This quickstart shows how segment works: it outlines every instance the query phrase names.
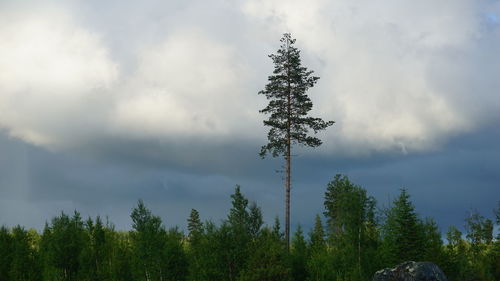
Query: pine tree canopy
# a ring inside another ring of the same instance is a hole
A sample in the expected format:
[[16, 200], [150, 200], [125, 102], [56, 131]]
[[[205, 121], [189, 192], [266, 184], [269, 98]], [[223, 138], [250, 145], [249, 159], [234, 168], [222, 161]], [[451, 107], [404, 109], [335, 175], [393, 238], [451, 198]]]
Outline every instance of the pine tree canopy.
[[287, 142], [289, 136], [291, 143], [312, 147], [316, 147], [322, 144], [320, 139], [310, 136], [307, 134], [311, 129], [316, 133], [332, 125], [334, 121], [324, 121], [319, 118], [315, 118], [307, 116], [308, 112], [312, 109], [313, 105], [311, 99], [306, 95], [306, 91], [316, 83], [319, 77], [313, 76], [313, 71], [309, 71], [306, 67], [302, 66], [300, 56], [300, 52], [294, 45], [296, 40], [291, 38], [290, 33], [285, 33], [281, 39], [282, 44], [277, 53], [269, 56], [273, 61], [274, 65], [273, 75], [268, 77], [269, 82], [259, 94], [265, 95], [270, 102], [264, 109], [260, 110], [261, 113], [270, 114], [269, 119], [264, 120], [264, 125], [271, 127], [268, 133], [268, 137], [269, 143], [261, 147], [260, 157], [264, 157], [269, 152], [275, 157], [285, 154], [288, 143]]

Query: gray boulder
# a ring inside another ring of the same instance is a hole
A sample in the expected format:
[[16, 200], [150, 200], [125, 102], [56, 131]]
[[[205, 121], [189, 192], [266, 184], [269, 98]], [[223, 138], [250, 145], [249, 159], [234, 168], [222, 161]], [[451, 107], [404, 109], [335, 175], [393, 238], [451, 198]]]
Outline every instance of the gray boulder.
[[418, 262], [408, 261], [410, 262], [405, 262], [393, 268], [387, 268], [376, 272], [373, 278], [373, 281], [447, 281], [446, 277], [440, 268], [436, 265], [430, 262]]

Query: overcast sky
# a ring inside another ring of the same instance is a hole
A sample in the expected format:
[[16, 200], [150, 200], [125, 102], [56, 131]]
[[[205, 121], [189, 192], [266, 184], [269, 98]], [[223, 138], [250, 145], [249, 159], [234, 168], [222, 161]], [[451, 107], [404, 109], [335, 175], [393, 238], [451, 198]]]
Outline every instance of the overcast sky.
[[42, 228], [46, 220], [64, 211], [79, 210], [83, 216], [108, 215], [119, 229], [130, 229], [129, 214], [140, 197], [168, 225], [184, 227], [191, 208], [199, 209], [202, 219], [220, 221], [227, 213], [235, 184], [240, 184], [247, 197], [261, 206], [268, 223], [277, 215], [283, 216], [283, 196], [282, 159], [259, 159], [260, 146], [266, 143], [266, 129], [262, 125], [263, 115], [257, 112], [266, 105], [265, 97], [256, 94], [265, 86], [274, 66], [267, 55], [277, 51], [282, 33], [291, 32], [301, 52], [303, 64], [322, 78], [308, 93], [314, 104], [311, 114], [337, 123], [319, 136], [325, 144], [316, 149], [294, 149], [292, 200], [292, 225], [311, 226], [315, 213], [321, 213], [326, 184], [338, 173], [345, 174], [375, 197], [381, 207], [398, 195], [400, 187], [407, 188], [420, 215], [434, 217], [444, 232], [452, 224], [462, 228], [464, 216], [474, 208], [489, 218], [500, 197], [500, 0], [308, 0], [266, 0], [28, 1], [0, 0], [0, 224]]

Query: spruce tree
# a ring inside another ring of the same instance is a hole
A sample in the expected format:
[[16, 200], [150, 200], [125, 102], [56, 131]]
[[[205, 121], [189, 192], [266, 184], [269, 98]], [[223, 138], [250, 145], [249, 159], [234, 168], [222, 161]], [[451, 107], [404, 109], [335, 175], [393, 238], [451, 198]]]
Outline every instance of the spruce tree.
[[309, 246], [308, 244], [309, 252], [309, 258], [306, 265], [307, 270], [308, 274], [308, 280], [313, 281], [311, 280], [317, 281], [336, 280], [333, 270], [332, 259], [327, 247], [325, 239], [325, 234], [323, 224], [319, 215], [316, 215], [315, 219], [315, 223], [313, 228], [309, 234]]
[[319, 77], [313, 76], [313, 72], [301, 65], [300, 51], [294, 45], [296, 40], [292, 38], [289, 33], [285, 33], [281, 39], [282, 44], [277, 53], [269, 56], [273, 61], [274, 65], [273, 75], [268, 77], [269, 82], [259, 94], [265, 95], [270, 102], [264, 109], [260, 110], [261, 113], [270, 114], [269, 118], [264, 121], [264, 125], [270, 127], [268, 134], [268, 143], [261, 148], [260, 156], [264, 157], [269, 152], [273, 157], [284, 156], [286, 173], [285, 186], [285, 237], [287, 248], [289, 247], [290, 235], [290, 205], [292, 145], [297, 144], [310, 147], [316, 147], [322, 144], [321, 139], [308, 135], [310, 129], [316, 133], [332, 125], [333, 121], [325, 121], [319, 118], [308, 117], [308, 113], [314, 105], [306, 94], [307, 90], [315, 85]]
[[303, 281], [307, 279], [308, 275], [306, 265], [308, 258], [307, 244], [305, 240], [301, 226], [299, 225], [293, 237], [292, 237], [290, 253], [291, 265], [291, 272], [292, 280], [297, 281]]
[[8, 228], [2, 225], [0, 228], [0, 281], [10, 281], [10, 269], [12, 261], [13, 245], [13, 239], [10, 233]]
[[192, 209], [190, 215], [188, 219], [188, 230], [189, 232], [188, 237], [191, 243], [196, 242], [199, 238], [203, 230], [203, 225], [200, 220], [199, 213], [196, 209]]
[[421, 223], [410, 200], [410, 196], [405, 189], [402, 189], [400, 195], [393, 203], [393, 207], [387, 213], [386, 223], [383, 227], [383, 249], [387, 265], [393, 266], [404, 261], [420, 261], [423, 257], [425, 248], [424, 239], [424, 235]]

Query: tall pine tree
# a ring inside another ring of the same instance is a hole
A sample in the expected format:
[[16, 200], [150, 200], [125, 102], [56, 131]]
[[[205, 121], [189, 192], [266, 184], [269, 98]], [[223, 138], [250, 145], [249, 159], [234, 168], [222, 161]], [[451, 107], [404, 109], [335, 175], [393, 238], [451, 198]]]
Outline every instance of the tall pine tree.
[[262, 146], [260, 154], [262, 158], [269, 152], [273, 157], [284, 156], [286, 164], [285, 197], [285, 237], [287, 248], [289, 247], [290, 235], [290, 201], [291, 179], [291, 151], [293, 143], [311, 147], [316, 147], [322, 144], [321, 139], [307, 135], [311, 129], [316, 133], [332, 125], [333, 121], [325, 121], [321, 119], [307, 116], [313, 105], [312, 101], [306, 94], [307, 90], [315, 85], [319, 77], [313, 76], [313, 72], [301, 65], [300, 52], [294, 45], [296, 40], [292, 38], [289, 33], [285, 33], [281, 39], [282, 44], [277, 53], [269, 56], [273, 61], [274, 65], [273, 75], [268, 77], [269, 82], [259, 94], [265, 95], [270, 102], [264, 109], [260, 110], [261, 113], [270, 114], [269, 119], [264, 120], [264, 125], [270, 127], [268, 134], [268, 144]]

